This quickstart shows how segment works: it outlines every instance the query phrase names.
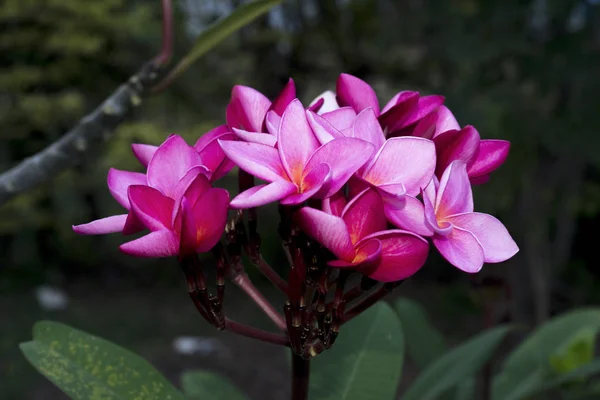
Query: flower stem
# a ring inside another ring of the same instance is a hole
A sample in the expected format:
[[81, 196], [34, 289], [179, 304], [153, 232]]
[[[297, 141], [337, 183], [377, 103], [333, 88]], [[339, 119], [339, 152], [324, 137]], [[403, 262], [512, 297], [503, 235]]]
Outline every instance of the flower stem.
[[288, 338], [286, 336], [269, 332], [250, 326], [234, 321], [228, 318], [225, 318], [225, 330], [247, 337], [251, 338], [268, 343], [285, 346], [289, 347], [290, 343]]
[[292, 352], [292, 388], [291, 400], [307, 400], [308, 396], [310, 371], [310, 360], [302, 358], [302, 357]]
[[400, 281], [396, 282], [392, 282], [384, 284], [383, 286], [359, 301], [358, 303], [348, 309], [345, 314], [344, 319], [344, 323], [349, 321], [376, 303], [392, 291], [396, 287], [400, 285], [404, 281]]
[[232, 277], [233, 282], [245, 292], [263, 311], [277, 326], [282, 331], [286, 332], [286, 324], [283, 318], [257, 288], [253, 284], [248, 276], [245, 272], [241, 272]]
[[266, 262], [262, 256], [259, 256], [258, 260], [254, 261], [256, 266], [263, 275], [274, 285], [282, 292], [287, 295], [288, 291], [288, 285], [286, 281]]

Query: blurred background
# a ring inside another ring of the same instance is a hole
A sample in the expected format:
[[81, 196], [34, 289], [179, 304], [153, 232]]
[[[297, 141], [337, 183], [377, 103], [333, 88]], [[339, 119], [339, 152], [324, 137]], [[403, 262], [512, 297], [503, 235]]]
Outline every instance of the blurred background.
[[[600, 5], [598, 0], [286, 0], [266, 17], [241, 30], [194, 65], [165, 92], [150, 98], [84, 164], [0, 206], [0, 399], [66, 399], [27, 363], [16, 346], [31, 337], [31, 326], [39, 319], [59, 320], [138, 351], [175, 382], [184, 368], [210, 368], [224, 373], [256, 399], [284, 399], [289, 391], [285, 355], [281, 349], [213, 331], [194, 311], [175, 260], [139, 260], [118, 253], [121, 236], [76, 237], [70, 226], [116, 213], [120, 208], [106, 189], [107, 168], [141, 170], [128, 145], [133, 142], [160, 144], [170, 132], [182, 134], [190, 144], [212, 127], [223, 123], [232, 85], [250, 85], [273, 98], [291, 75], [295, 79], [299, 96], [306, 104], [322, 91], [333, 88], [340, 71], [362, 77], [375, 87], [382, 104], [401, 89], [442, 94], [461, 125], [473, 124], [484, 138], [509, 139], [512, 143], [510, 158], [489, 183], [475, 189], [475, 209], [497, 215], [507, 226], [522, 250], [510, 262], [487, 265], [481, 275], [467, 276], [436, 257], [394, 294], [420, 300], [450, 342], [458, 342], [485, 327], [509, 320], [534, 325], [564, 310], [600, 302], [600, 271], [597, 258], [600, 215]], [[54, 142], [157, 52], [160, 46], [160, 2], [156, 0], [2, 0], [0, 10], [0, 172]], [[176, 0], [176, 56], [182, 56], [208, 24], [230, 13], [242, 0]], [[269, 218], [274, 209], [266, 209], [260, 222], [265, 257], [285, 275], [286, 269], [276, 234], [276, 218]], [[227, 311], [241, 320], [269, 327], [268, 321], [232, 287], [228, 287]], [[283, 301], [252, 268], [251, 276], [278, 305]], [[223, 185], [234, 188], [233, 174]], [[410, 365], [403, 379], [411, 380]]]

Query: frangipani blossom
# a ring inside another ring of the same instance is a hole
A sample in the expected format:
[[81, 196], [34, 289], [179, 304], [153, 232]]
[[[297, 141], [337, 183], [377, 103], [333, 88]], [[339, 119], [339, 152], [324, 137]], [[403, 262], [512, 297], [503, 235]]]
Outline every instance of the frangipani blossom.
[[373, 279], [385, 282], [402, 280], [414, 274], [424, 263], [428, 254], [428, 244], [426, 240], [410, 232], [399, 230], [386, 230], [387, 222], [383, 213], [383, 202], [376, 190], [366, 189], [346, 205], [340, 215], [333, 215], [313, 208], [305, 207], [297, 212], [294, 219], [304, 232], [332, 252], [338, 258], [328, 263], [333, 267], [356, 269]]
[[250, 208], [281, 200], [282, 204], [292, 205], [301, 203], [312, 197], [325, 198], [340, 190], [352, 175], [372, 156], [374, 146], [362, 140], [353, 138], [338, 138], [321, 147], [307, 121], [306, 112], [299, 100], [295, 99], [288, 106], [282, 116], [277, 137], [277, 148], [261, 143], [226, 141], [219, 141], [225, 154], [243, 170], [270, 183], [269, 184], [256, 186], [239, 194], [230, 204], [235, 208]]
[[463, 161], [453, 161], [443, 174], [436, 192], [435, 180], [427, 187], [423, 194], [425, 221], [433, 236], [432, 241], [441, 254], [452, 264], [463, 271], [471, 273], [478, 272], [482, 267], [484, 262], [489, 263], [495, 263], [505, 261], [518, 252], [518, 247], [502, 223], [493, 216], [473, 211], [473, 198], [466, 165]]

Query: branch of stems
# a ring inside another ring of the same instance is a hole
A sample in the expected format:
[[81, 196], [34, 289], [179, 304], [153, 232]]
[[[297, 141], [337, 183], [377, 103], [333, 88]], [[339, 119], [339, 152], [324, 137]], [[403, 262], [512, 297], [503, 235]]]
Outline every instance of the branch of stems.
[[29, 157], [10, 169], [0, 174], [0, 206], [13, 197], [49, 180], [64, 170], [72, 167], [85, 160], [89, 153], [97, 150], [98, 146], [108, 139], [116, 127], [138, 106], [142, 103], [143, 96], [147, 95], [150, 88], [158, 82], [159, 75], [165, 65], [171, 57], [172, 47], [172, 25], [171, 0], [162, 0], [163, 18], [163, 29], [162, 48], [160, 54], [152, 60], [146, 63], [126, 82], [122, 84], [99, 106], [93, 111], [81, 119], [74, 127], [58, 140], [33, 156]]
[[283, 335], [269, 332], [250, 326], [234, 321], [226, 317], [225, 320], [225, 330], [234, 333], [247, 337], [268, 343], [285, 346], [289, 347], [290, 343], [288, 337]]
[[291, 400], [306, 400], [308, 397], [310, 370], [310, 360], [302, 358], [302, 357], [292, 352], [292, 391]]
[[286, 281], [266, 262], [262, 256], [259, 256], [258, 260], [254, 263], [258, 270], [274, 285], [282, 292], [287, 295], [288, 291], [288, 285]]
[[376, 303], [383, 298], [402, 282], [401, 280], [397, 282], [387, 283], [380, 288], [369, 294], [347, 310], [344, 317], [344, 323], [349, 321]]
[[263, 311], [277, 326], [281, 331], [286, 332], [286, 324], [284, 319], [257, 288], [253, 284], [248, 276], [245, 272], [241, 272], [232, 277], [232, 281], [246, 293]]

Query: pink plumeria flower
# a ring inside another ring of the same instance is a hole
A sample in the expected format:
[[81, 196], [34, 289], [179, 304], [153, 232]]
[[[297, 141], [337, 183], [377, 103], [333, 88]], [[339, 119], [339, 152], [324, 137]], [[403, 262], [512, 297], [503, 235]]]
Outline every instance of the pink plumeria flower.
[[453, 161], [443, 174], [436, 192], [435, 180], [427, 187], [423, 194], [425, 222], [431, 232], [433, 243], [442, 255], [454, 266], [466, 272], [473, 273], [478, 272], [482, 267], [484, 263], [498, 263], [508, 259], [518, 252], [518, 247], [502, 223], [493, 216], [473, 211], [473, 198], [466, 165], [463, 161]]
[[357, 77], [347, 74], [341, 74], [337, 82], [337, 86], [336, 90], [338, 102], [340, 106], [351, 106], [357, 114], [367, 108], [372, 108], [380, 123], [382, 128], [389, 136], [415, 125], [425, 117], [435, 111], [444, 101], [443, 96], [436, 95], [426, 96], [420, 96], [418, 92], [410, 91], [405, 91], [397, 93], [381, 110], [380, 108], [376, 93], [370, 85]]
[[[235, 140], [236, 136], [232, 133], [226, 125], [220, 125], [201, 136], [193, 146], [200, 156], [200, 164], [204, 166], [209, 172], [211, 181], [215, 181], [226, 175], [235, 165], [225, 156], [218, 143], [218, 140]], [[152, 157], [158, 149], [158, 146], [143, 144], [132, 144], [133, 153], [143, 166], [147, 167]]]
[[490, 174], [504, 163], [508, 155], [510, 147], [510, 142], [503, 140], [481, 140], [478, 131], [470, 125], [461, 129], [453, 114], [445, 106], [441, 106], [437, 113], [437, 124], [433, 138], [437, 151], [437, 157], [436, 176], [440, 177], [449, 165], [456, 160], [464, 161], [467, 165], [467, 171], [472, 183], [476, 184], [488, 182]]
[[338, 260], [328, 262], [330, 266], [341, 268], [353, 268], [378, 281], [389, 282], [405, 279], [417, 272], [425, 263], [428, 253], [428, 242], [418, 235], [402, 230], [386, 230], [387, 224], [383, 211], [383, 203], [377, 191], [368, 188], [348, 203], [338, 216], [306, 206], [297, 212], [294, 219], [304, 232], [332, 252]]
[[231, 203], [232, 208], [250, 208], [281, 200], [282, 204], [291, 205], [300, 204], [311, 197], [326, 198], [337, 192], [360, 167], [371, 157], [373, 146], [363, 140], [352, 138], [338, 138], [321, 147], [307, 121], [306, 112], [299, 100], [295, 99], [288, 106], [282, 116], [277, 138], [277, 148], [258, 143], [246, 142], [220, 141], [221, 146], [228, 157], [243, 170], [270, 183], [256, 186], [239, 194]]

